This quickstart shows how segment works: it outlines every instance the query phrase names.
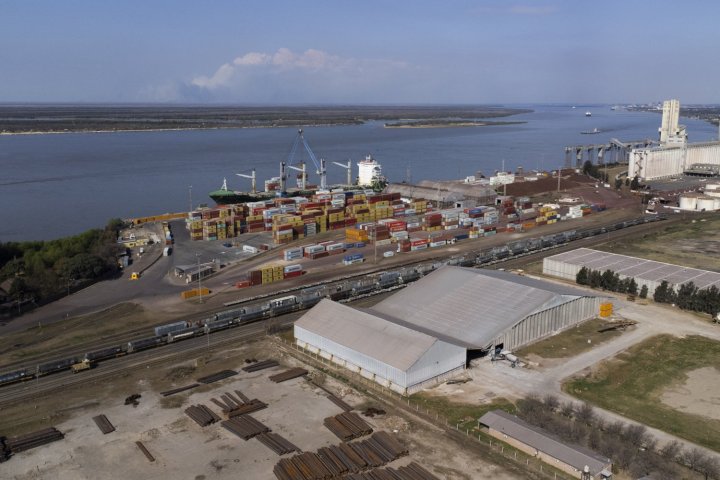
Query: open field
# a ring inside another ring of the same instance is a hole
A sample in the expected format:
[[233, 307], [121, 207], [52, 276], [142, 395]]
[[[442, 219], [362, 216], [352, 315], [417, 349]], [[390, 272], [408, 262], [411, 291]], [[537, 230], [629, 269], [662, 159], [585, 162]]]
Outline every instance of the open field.
[[[690, 336], [679, 338], [667, 335], [652, 337], [620, 354], [614, 359], [602, 363], [589, 374], [568, 381], [562, 386], [566, 392], [603, 408], [720, 452], [720, 420], [710, 415], [701, 415], [697, 404], [692, 409], [686, 406], [688, 399], [681, 405], [673, 395], [669, 400], [667, 394], [692, 383], [698, 370], [713, 366], [717, 367], [720, 356], [720, 343], [700, 336]], [[716, 376], [706, 380], [714, 383], [714, 388], [706, 390], [695, 388], [687, 393], [692, 397], [698, 397], [694, 401], [702, 403], [704, 408], [720, 409], [720, 386]]]
[[521, 357], [534, 361], [536, 356], [545, 359], [556, 359], [574, 357], [598, 345], [608, 341], [622, 334], [620, 330], [614, 330], [599, 332], [602, 328], [612, 325], [612, 322], [596, 318], [570, 328], [558, 334], [517, 350], [515, 353]]
[[599, 250], [620, 254], [714, 271], [720, 271], [720, 241], [718, 237], [720, 230], [720, 218], [711, 217], [692, 220], [679, 224], [664, 226], [656, 231], [644, 234], [641, 238], [625, 239], [614, 241], [595, 247]]

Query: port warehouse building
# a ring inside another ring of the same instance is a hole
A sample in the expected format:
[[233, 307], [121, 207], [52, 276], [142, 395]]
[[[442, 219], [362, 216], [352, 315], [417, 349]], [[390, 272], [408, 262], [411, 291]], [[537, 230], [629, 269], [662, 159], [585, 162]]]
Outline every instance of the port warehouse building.
[[464, 370], [469, 360], [493, 352], [496, 348], [515, 349], [594, 317], [598, 313], [601, 298], [579, 290], [504, 272], [445, 266], [428, 275], [369, 309], [357, 309], [325, 299], [296, 321], [294, 329], [296, 343], [306, 350], [319, 355], [403, 395], [408, 395], [445, 380]]
[[579, 479], [587, 466], [592, 479], [607, 479], [612, 477], [612, 464], [611, 460], [581, 446], [565, 443], [542, 429], [529, 424], [515, 416], [501, 410], [493, 410], [485, 414], [479, 419], [479, 423], [487, 428], [490, 435]]
[[667, 263], [600, 251], [586, 248], [581, 248], [547, 257], [543, 261], [543, 274], [574, 281], [578, 272], [584, 267], [602, 272], [610, 270], [618, 274], [621, 279], [633, 278], [637, 284], [639, 289], [646, 285], [650, 296], [663, 281], [667, 281], [670, 287], [676, 290], [680, 286], [691, 281], [699, 289], [705, 289], [714, 286], [720, 289], [720, 273], [675, 265]]

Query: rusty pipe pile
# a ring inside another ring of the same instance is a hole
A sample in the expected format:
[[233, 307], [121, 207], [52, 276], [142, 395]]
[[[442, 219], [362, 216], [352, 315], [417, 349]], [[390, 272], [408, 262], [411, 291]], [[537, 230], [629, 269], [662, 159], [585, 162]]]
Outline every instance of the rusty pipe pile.
[[192, 384], [176, 388], [171, 390], [160, 392], [162, 396], [166, 397], [172, 395], [188, 390], [189, 390], [197, 387], [201, 385], [198, 383], [194, 383]]
[[227, 412], [227, 418], [232, 418], [249, 414], [259, 410], [265, 409], [268, 405], [257, 399], [253, 399], [246, 403], [231, 410]]
[[242, 368], [243, 371], [250, 373], [277, 366], [280, 364], [274, 360], [263, 360], [265, 361], [256, 362], [246, 367]]
[[223, 412], [228, 418], [228, 419], [237, 416], [244, 415], [266, 408], [267, 404], [257, 399], [250, 399], [237, 390], [235, 392], [235, 396], [229, 392], [220, 395], [220, 400], [211, 397], [211, 401], [221, 408]]
[[345, 412], [336, 416], [325, 418], [323, 423], [330, 431], [343, 441], [347, 441], [370, 434], [373, 430], [358, 414], [351, 412]]
[[184, 410], [185, 414], [187, 415], [200, 426], [203, 427], [207, 426], [216, 422], [218, 422], [222, 419], [209, 408], [202, 404], [197, 405], [193, 405], [189, 407]]
[[283, 382], [299, 377], [307, 375], [308, 371], [305, 369], [297, 367], [298, 368], [292, 368], [278, 374], [270, 376], [269, 379], [275, 383], [279, 383]]
[[411, 462], [409, 465], [395, 469], [390, 467], [383, 469], [377, 469], [365, 473], [353, 474], [346, 476], [344, 480], [440, 480], [439, 478], [415, 462]]
[[108, 434], [115, 431], [115, 427], [111, 423], [104, 414], [102, 414], [92, 418], [92, 419], [101, 431], [104, 434]]
[[154, 462], [155, 460], [154, 456], [151, 454], [141, 441], [137, 441], [135, 442], [137, 446], [150, 462]]
[[301, 452], [301, 450], [293, 444], [278, 434], [272, 433], [263, 433], [256, 436], [259, 441], [279, 455], [282, 455], [293, 452]]
[[53, 442], [64, 438], [64, 435], [54, 427], [49, 427], [37, 431], [22, 435], [7, 438], [5, 441], [6, 448], [13, 454], [14, 454]]
[[229, 420], [221, 422], [221, 425], [227, 430], [241, 438], [247, 441], [248, 440], [260, 434], [270, 432], [269, 428], [249, 415], [241, 415], [243, 416], [234, 417]]
[[348, 412], [354, 409], [352, 407], [341, 399], [334, 395], [330, 394], [326, 397], [344, 411]]
[[238, 372], [233, 370], [223, 370], [213, 374], [199, 378], [196, 381], [204, 384], [207, 384], [219, 381], [230, 377], [238, 374]]
[[323, 447], [316, 452], [308, 452], [285, 459], [281, 459], [275, 466], [273, 471], [278, 480], [321, 480], [339, 478], [349, 474], [354, 474], [365, 470], [383, 466], [409, 453], [395, 438], [384, 432], [376, 432], [368, 439], [353, 443], [345, 443], [328, 447]]

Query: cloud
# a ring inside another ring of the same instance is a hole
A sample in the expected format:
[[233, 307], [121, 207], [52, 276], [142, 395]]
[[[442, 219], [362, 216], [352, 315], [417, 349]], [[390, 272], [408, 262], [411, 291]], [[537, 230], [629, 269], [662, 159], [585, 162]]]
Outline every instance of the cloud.
[[191, 85], [202, 89], [215, 90], [230, 87], [242, 82], [244, 77], [261, 75], [272, 76], [279, 76], [289, 71], [304, 72], [308, 74], [323, 72], [338, 74], [343, 72], [347, 75], [358, 74], [374, 68], [380, 70], [405, 68], [407, 64], [401, 62], [378, 59], [365, 59], [345, 58], [315, 49], [309, 49], [298, 54], [287, 48], [280, 48], [274, 53], [250, 52], [236, 58], [232, 61], [222, 65], [210, 76], [203, 75], [197, 76], [190, 81]]
[[163, 101], [192, 102], [236, 102], [263, 103], [358, 101], [387, 101], [386, 97], [399, 98], [408, 94], [425, 75], [421, 75], [422, 68], [400, 61], [388, 59], [345, 57], [316, 49], [297, 52], [286, 47], [273, 52], [251, 52], [245, 53], [221, 65], [212, 74], [196, 75], [185, 81], [178, 81], [164, 86], [147, 88], [140, 94], [143, 99]]

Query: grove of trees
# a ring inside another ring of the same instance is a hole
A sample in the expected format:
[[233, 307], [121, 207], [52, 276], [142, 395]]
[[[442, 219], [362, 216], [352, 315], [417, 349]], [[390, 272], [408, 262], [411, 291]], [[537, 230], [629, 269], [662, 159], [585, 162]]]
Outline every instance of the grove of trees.
[[[710, 315], [715, 319], [720, 311], [720, 290], [715, 285], [705, 289], [700, 289], [691, 282], [683, 284], [675, 291], [667, 281], [662, 281], [653, 294], [653, 301], [660, 303], [667, 303], [674, 304], [682, 309], [706, 313]], [[620, 275], [609, 269], [603, 272], [582, 267], [576, 275], [576, 283], [605, 290], [633, 295], [638, 294], [638, 286], [634, 279], [630, 278], [620, 279]], [[649, 292], [647, 286], [643, 285], [639, 292], [639, 298], [646, 298]]]
[[0, 242], [0, 283], [11, 281], [7, 292], [10, 298], [18, 303], [27, 302], [42, 303], [53, 299], [79, 285], [86, 285], [118, 270], [117, 255], [123, 249], [117, 245], [117, 237], [123, 222], [119, 219], [113, 219], [102, 229], [92, 229], [78, 235], [49, 241], [8, 242], [4, 243]]
[[682, 465], [703, 475], [705, 479], [720, 480], [720, 463], [712, 456], [706, 454], [698, 448], [686, 450], [677, 442], [671, 442], [660, 447], [643, 425], [625, 424], [621, 421], [607, 422], [587, 403], [561, 402], [556, 396], [548, 394], [541, 398], [531, 395], [519, 401], [517, 405], [517, 415], [529, 423], [539, 427], [567, 442], [582, 445], [611, 459], [614, 467], [624, 470], [634, 478], [639, 478], [651, 474], [655, 480], [674, 480], [684, 477], [678, 464]]

